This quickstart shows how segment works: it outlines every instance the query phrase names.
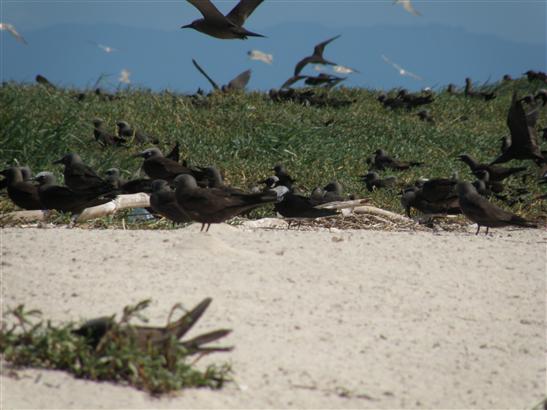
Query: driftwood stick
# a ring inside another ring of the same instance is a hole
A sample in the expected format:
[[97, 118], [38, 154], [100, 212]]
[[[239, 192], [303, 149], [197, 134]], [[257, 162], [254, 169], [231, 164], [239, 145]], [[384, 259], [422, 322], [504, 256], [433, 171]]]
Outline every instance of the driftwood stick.
[[354, 208], [354, 213], [359, 214], [369, 214], [387, 218], [393, 220], [400, 221], [398, 222], [416, 223], [411, 219], [393, 212], [389, 211], [379, 208], [371, 206], [360, 206]]
[[320, 209], [342, 209], [358, 207], [368, 203], [370, 201], [367, 199], [359, 199], [355, 200], [343, 201], [330, 202], [322, 204], [315, 206], [315, 208]]
[[113, 200], [107, 203], [86, 209], [82, 212], [76, 220], [76, 223], [83, 222], [87, 220], [101, 217], [113, 214], [118, 211], [130, 208], [141, 208], [150, 206], [150, 202], [149, 195], [145, 193], [136, 193], [138, 194], [119, 195]]

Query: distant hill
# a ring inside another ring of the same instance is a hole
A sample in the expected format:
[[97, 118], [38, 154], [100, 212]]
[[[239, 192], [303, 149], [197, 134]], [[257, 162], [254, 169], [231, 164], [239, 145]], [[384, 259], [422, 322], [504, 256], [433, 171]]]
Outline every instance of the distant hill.
[[[131, 79], [134, 85], [157, 90], [167, 88], [182, 92], [193, 92], [199, 87], [209, 90], [210, 86], [191, 64], [194, 57], [217, 82], [224, 84], [241, 72], [249, 68], [254, 71], [248, 88], [264, 90], [277, 87], [290, 76], [297, 61], [312, 51], [315, 44], [337, 34], [343, 35], [326, 48], [325, 58], [358, 69], [361, 73], [350, 76], [345, 85], [372, 88], [391, 88], [400, 86], [417, 89], [427, 86], [440, 86], [451, 82], [462, 85], [465, 77], [469, 76], [478, 82], [497, 81], [506, 73], [518, 78], [527, 69], [545, 70], [546, 53], [544, 45], [519, 44], [490, 35], [470, 33], [458, 28], [436, 25], [417, 28], [395, 26], [351, 27], [337, 31], [313, 24], [283, 24], [263, 31], [267, 38], [242, 41], [223, 41], [209, 38], [192, 30], [173, 30], [167, 31], [134, 28], [116, 25], [80, 25], [64, 24], [25, 33], [29, 46], [23, 46], [2, 33], [1, 40], [2, 55], [1, 70], [3, 81], [11, 80], [31, 82], [39, 72], [58, 85], [81, 87], [92, 86], [102, 73], [110, 75], [101, 85], [106, 88], [119, 86], [117, 80], [120, 70], [125, 68], [132, 72]], [[424, 78], [423, 82], [401, 77], [380, 58], [382, 54]], [[274, 64], [270, 66], [248, 59], [246, 53], [253, 48], [274, 54]], [[94, 42], [114, 47], [120, 50], [109, 55], [97, 47]]]

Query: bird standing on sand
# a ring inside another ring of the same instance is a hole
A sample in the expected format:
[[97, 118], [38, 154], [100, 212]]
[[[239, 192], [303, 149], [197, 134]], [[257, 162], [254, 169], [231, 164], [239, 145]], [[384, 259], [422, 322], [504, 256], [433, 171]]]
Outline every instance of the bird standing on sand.
[[219, 223], [259, 206], [277, 201], [275, 192], [246, 193], [230, 192], [225, 189], [219, 188], [199, 188], [193, 175], [183, 174], [176, 177], [174, 182], [176, 187], [176, 197], [178, 204], [182, 209], [192, 220], [202, 223], [201, 232], [207, 224], [206, 233], [212, 223]]
[[249, 36], [260, 37], [264, 37], [263, 35], [249, 31], [243, 27], [244, 22], [262, 2], [264, 0], [242, 0], [225, 16], [212, 4], [210, 0], [186, 0], [191, 4], [198, 9], [203, 16], [203, 18], [195, 20], [191, 23], [183, 26], [180, 28], [191, 28], [208, 35], [214, 37], [221, 39], [245, 39]]
[[324, 59], [323, 54], [325, 47], [330, 43], [340, 37], [340, 35], [336, 36], [331, 38], [318, 44], [314, 47], [314, 51], [312, 55], [306, 57], [301, 60], [296, 64], [294, 74], [295, 77], [299, 75], [303, 68], [308, 64], [313, 64], [330, 65], [334, 66], [338, 64]]
[[490, 227], [501, 227], [511, 225], [534, 228], [538, 226], [537, 225], [519, 216], [506, 211], [491, 203], [479, 194], [474, 186], [468, 182], [459, 182], [457, 187], [459, 202], [463, 214], [469, 219], [478, 224], [476, 234], [479, 233], [481, 226], [487, 226], [486, 233], [487, 235]]

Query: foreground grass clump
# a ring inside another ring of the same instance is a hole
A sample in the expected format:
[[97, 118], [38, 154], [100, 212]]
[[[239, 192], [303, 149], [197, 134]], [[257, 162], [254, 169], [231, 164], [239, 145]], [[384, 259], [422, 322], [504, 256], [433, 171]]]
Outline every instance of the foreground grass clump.
[[[399, 197], [400, 189], [421, 177], [448, 177], [456, 172], [462, 180], [475, 180], [467, 166], [456, 159], [459, 154], [468, 153], [481, 162], [491, 162], [500, 152], [500, 139], [510, 133], [506, 121], [512, 93], [515, 89], [520, 96], [535, 92], [545, 84], [521, 79], [511, 82], [491, 84], [498, 97], [487, 102], [441, 91], [435, 93], [435, 101], [427, 107], [435, 121], [434, 125], [421, 121], [416, 114], [417, 110], [386, 110], [377, 100], [378, 90], [340, 88], [330, 91], [329, 98], [354, 101], [351, 105], [338, 108], [330, 106], [318, 107], [289, 102], [274, 102], [264, 93], [218, 93], [197, 102], [189, 96], [177, 93], [129, 89], [118, 92], [114, 101], [101, 99], [90, 91], [82, 101], [75, 98], [76, 90], [61, 89], [53, 90], [42, 87], [8, 83], [0, 88], [0, 166], [17, 163], [30, 165], [34, 172], [53, 170], [62, 182], [61, 167], [51, 164], [67, 152], [78, 152], [85, 162], [102, 174], [111, 167], [118, 167], [125, 179], [138, 177], [142, 160], [131, 156], [149, 146], [132, 145], [126, 148], [102, 147], [94, 140], [92, 120], [97, 117], [102, 118], [108, 131], [115, 134], [115, 122], [123, 119], [136, 127], [159, 138], [161, 149], [167, 153], [175, 142], [180, 142], [182, 156], [192, 165], [214, 165], [222, 171], [228, 185], [245, 188], [272, 174], [273, 165], [281, 161], [297, 181], [297, 188], [306, 193], [335, 179], [342, 183], [346, 191], [360, 197], [370, 197], [375, 206], [402, 213]], [[379, 147], [396, 157], [405, 160], [425, 161], [425, 165], [403, 172], [382, 172], [381, 177], [393, 175], [397, 177], [397, 185], [390, 189], [368, 193], [358, 177], [368, 171], [366, 160]], [[511, 161], [508, 166], [527, 165], [529, 177], [523, 182], [519, 175], [506, 181], [509, 190], [523, 187], [531, 191], [527, 203], [515, 203], [510, 210], [535, 219], [545, 214], [541, 201], [534, 200], [545, 189], [536, 182], [537, 167], [530, 161]], [[538, 120], [539, 128], [547, 126], [547, 109], [542, 109]], [[273, 215], [271, 208], [264, 207], [252, 214], [258, 216]]]
[[167, 339], [160, 347], [149, 342], [144, 350], [135, 337], [130, 337], [139, 329], [128, 324], [129, 320], [134, 317], [143, 318], [140, 312], [150, 304], [148, 300], [133, 306], [125, 307], [122, 319], [118, 322], [112, 321], [112, 326], [107, 336], [103, 337], [97, 346], [90, 345], [89, 340], [77, 334], [78, 330], [73, 324], [55, 326], [49, 321], [38, 320], [35, 324], [30, 318], [42, 316], [38, 310], [26, 311], [22, 305], [6, 313], [16, 320], [10, 328], [4, 320], [0, 334], [0, 350], [6, 361], [15, 367], [34, 367], [67, 371], [77, 377], [97, 381], [108, 381], [126, 384], [155, 395], [171, 392], [185, 388], [206, 387], [214, 389], [221, 388], [230, 378], [231, 370], [229, 364], [209, 365], [204, 371], [194, 368], [195, 361], [189, 362], [190, 349], [176, 340]]

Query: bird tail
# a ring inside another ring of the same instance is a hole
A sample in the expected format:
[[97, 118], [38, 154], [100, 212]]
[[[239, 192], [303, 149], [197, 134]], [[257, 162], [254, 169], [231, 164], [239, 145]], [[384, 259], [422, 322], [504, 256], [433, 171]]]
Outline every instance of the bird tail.
[[538, 227], [536, 223], [527, 220], [519, 216], [515, 215], [514, 214], [509, 222], [513, 225], [525, 227], [530, 228], [536, 228]]
[[241, 34], [244, 34], [247, 38], [248, 36], [253, 37], [261, 37], [266, 38], [266, 36], [256, 33], [246, 30]]

